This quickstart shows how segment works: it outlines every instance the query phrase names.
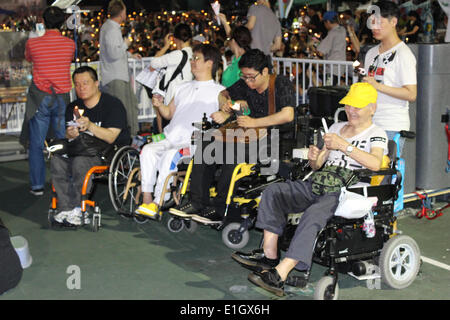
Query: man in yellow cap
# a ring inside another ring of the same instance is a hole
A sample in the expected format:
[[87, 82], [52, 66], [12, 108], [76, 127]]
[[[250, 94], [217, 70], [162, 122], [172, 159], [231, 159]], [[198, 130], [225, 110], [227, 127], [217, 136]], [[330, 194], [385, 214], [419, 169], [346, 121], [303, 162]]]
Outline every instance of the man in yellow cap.
[[[264, 190], [259, 206], [256, 227], [264, 230], [264, 240], [262, 249], [257, 249], [249, 253], [236, 252], [232, 254], [232, 259], [254, 272], [249, 274], [248, 279], [255, 284], [279, 296], [284, 294], [284, 282], [292, 269], [307, 270], [311, 267], [313, 246], [317, 234], [326, 224], [333, 215], [337, 207], [341, 188], [351, 173], [351, 170], [366, 168], [376, 171], [381, 168], [383, 155], [387, 154], [387, 137], [385, 131], [372, 123], [372, 117], [376, 110], [377, 93], [373, 86], [367, 83], [357, 83], [352, 85], [349, 92], [340, 102], [345, 105], [348, 121], [333, 124], [324, 136], [324, 145], [321, 150], [316, 146], [310, 146], [308, 154], [310, 165], [314, 172], [308, 180], [287, 181], [270, 185]], [[282, 234], [287, 222], [287, 213], [304, 212], [289, 246], [284, 259], [280, 261], [278, 245], [278, 239]]]

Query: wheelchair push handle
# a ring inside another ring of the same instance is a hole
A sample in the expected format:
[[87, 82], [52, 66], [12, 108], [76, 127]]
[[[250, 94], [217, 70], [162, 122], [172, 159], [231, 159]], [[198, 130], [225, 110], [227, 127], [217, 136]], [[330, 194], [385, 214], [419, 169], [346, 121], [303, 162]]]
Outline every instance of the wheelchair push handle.
[[409, 139], [414, 139], [416, 137], [416, 133], [413, 131], [409, 131], [403, 130], [399, 132], [399, 136], [402, 137]]

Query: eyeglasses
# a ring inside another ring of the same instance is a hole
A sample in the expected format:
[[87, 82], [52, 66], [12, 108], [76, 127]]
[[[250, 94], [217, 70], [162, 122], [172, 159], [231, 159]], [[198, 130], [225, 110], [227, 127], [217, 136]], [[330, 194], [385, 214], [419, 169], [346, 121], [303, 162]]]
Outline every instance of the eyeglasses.
[[201, 59], [201, 57], [197, 56], [192, 56], [194, 57], [190, 58], [190, 61], [197, 61]]
[[239, 75], [241, 77], [239, 78], [245, 81], [251, 82], [255, 82], [257, 77], [258, 77], [259, 74], [260, 76], [260, 72], [259, 72], [253, 76], [244, 76], [241, 71]]

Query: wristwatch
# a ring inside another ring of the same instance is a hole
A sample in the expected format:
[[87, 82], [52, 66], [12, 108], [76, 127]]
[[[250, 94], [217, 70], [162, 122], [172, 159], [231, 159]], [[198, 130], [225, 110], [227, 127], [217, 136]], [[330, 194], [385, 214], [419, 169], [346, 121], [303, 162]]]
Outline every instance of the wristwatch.
[[349, 145], [348, 145], [345, 152], [348, 157], [352, 152], [354, 150], [354, 146], [351, 144]]

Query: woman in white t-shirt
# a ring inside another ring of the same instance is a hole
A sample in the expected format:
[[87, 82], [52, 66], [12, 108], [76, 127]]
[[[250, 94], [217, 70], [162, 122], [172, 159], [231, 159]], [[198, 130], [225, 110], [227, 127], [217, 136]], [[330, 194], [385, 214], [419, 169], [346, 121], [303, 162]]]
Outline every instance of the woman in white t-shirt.
[[[160, 78], [153, 91], [153, 94], [158, 94], [164, 97], [164, 104], [168, 105], [174, 96], [176, 85], [186, 81], [190, 81], [194, 79], [191, 71], [191, 67], [189, 62], [193, 55], [190, 42], [192, 37], [192, 33], [190, 27], [185, 24], [179, 24], [175, 27], [174, 34], [167, 34], [164, 40], [164, 46], [155, 55], [150, 64], [150, 70], [153, 71], [157, 69], [167, 68], [163, 78]], [[187, 59], [179, 75], [169, 83], [170, 80], [183, 59], [183, 51], [187, 52]], [[156, 110], [157, 118], [158, 132], [162, 132], [163, 127], [169, 122], [161, 118], [158, 110]], [[172, 37], [177, 49], [169, 53], [165, 53], [171, 48]], [[159, 90], [160, 87], [168, 88], [164, 91]], [[161, 86], [161, 81], [163, 82]]]

